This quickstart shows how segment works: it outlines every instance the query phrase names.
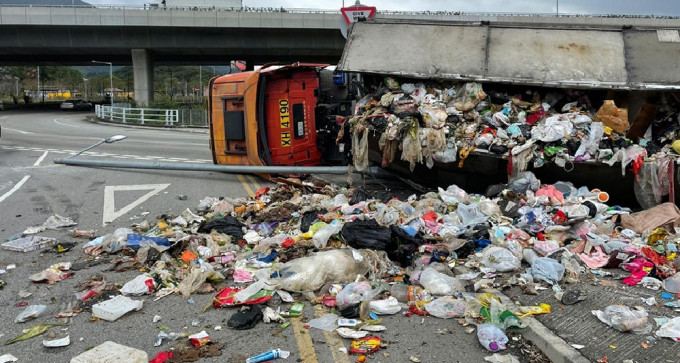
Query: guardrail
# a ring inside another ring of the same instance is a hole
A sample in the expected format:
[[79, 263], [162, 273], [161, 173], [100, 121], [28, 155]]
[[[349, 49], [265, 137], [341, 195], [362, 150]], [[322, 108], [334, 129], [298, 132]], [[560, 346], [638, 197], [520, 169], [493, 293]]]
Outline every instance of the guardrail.
[[95, 113], [98, 118], [115, 122], [126, 124], [134, 124], [171, 127], [177, 125], [179, 118], [179, 110], [175, 109], [162, 109], [140, 108], [114, 107], [106, 105], [95, 105]]

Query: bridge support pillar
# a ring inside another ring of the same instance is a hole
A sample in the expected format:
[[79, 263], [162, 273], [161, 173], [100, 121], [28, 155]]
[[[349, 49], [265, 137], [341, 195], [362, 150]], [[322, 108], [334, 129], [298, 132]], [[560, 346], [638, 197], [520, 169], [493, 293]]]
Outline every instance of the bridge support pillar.
[[148, 106], [153, 99], [154, 98], [153, 65], [150, 52], [145, 49], [132, 49], [131, 51], [133, 67], [134, 81], [134, 97], [139, 106]]

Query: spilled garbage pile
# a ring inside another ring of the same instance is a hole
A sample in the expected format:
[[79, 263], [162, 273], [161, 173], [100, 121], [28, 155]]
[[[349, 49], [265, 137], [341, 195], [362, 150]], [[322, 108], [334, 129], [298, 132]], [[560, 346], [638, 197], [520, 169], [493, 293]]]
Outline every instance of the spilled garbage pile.
[[[285, 330], [294, 319], [301, 319], [308, 328], [335, 332], [347, 342], [346, 354], [373, 355], [381, 349], [381, 332], [391, 328], [381, 324], [381, 315], [427, 316], [457, 320], [468, 333], [476, 333], [481, 346], [493, 353], [502, 352], [508, 343], [508, 332], [522, 329], [528, 316], [551, 313], [549, 301], [535, 306], [516, 306], [495, 289], [504, 285], [520, 286], [527, 295], [546, 288], [554, 290], [556, 299], [566, 304], [577, 303], [581, 297], [568, 290], [569, 285], [578, 284], [584, 275], [605, 268], [618, 268], [631, 272], [621, 283], [665, 290], [680, 309], [676, 227], [680, 227], [680, 210], [669, 202], [637, 213], [619, 206], [608, 206], [600, 201], [600, 191], [568, 184], [542, 185], [531, 172], [523, 172], [503, 185], [492, 186], [486, 195], [472, 195], [454, 185], [407, 199], [374, 200], [360, 189], [345, 189], [330, 185], [295, 183], [262, 188], [250, 199], [204, 198], [194, 211], [187, 209], [179, 215], [163, 215], [154, 222], [136, 223], [101, 237], [92, 231], [72, 230], [72, 236], [89, 240], [78, 247], [35, 235], [42, 229], [33, 227], [1, 247], [21, 252], [44, 247], [56, 249], [80, 248], [91, 257], [112, 256], [110, 271], [139, 270], [140, 274], [120, 287], [106, 281], [106, 276], [98, 273], [77, 287], [78, 304], [67, 306], [57, 315], [58, 323], [39, 323], [5, 344], [11, 344], [44, 334], [51, 328], [68, 323], [68, 318], [90, 310], [93, 320], [115, 321], [175, 294], [191, 301], [193, 294], [214, 294], [212, 303], [202, 309], [234, 309], [226, 329], [245, 330], [262, 323], [272, 324], [272, 330]], [[152, 362], [184, 362], [221, 354], [224, 344], [211, 340], [209, 332], [178, 333], [165, 329], [159, 332], [155, 347], [118, 348], [110, 341], [77, 357], [72, 361], [92, 361], [97, 354], [122, 354], [129, 361], [148, 361], [147, 351], [156, 350]], [[646, 311], [623, 306], [604, 306], [592, 316], [620, 331], [645, 331], [680, 341], [680, 316], [653, 326]], [[63, 262], [29, 278], [36, 283], [56, 284], [70, 276], [71, 263]], [[277, 348], [264, 353], [253, 346], [247, 362], [267, 361], [292, 354]], [[30, 305], [16, 317], [17, 324], [43, 317], [45, 305]], [[322, 315], [307, 321], [301, 310], [311, 304], [326, 309]], [[46, 346], [68, 346], [68, 336], [42, 342]], [[75, 224], [57, 216], [56, 229]], [[498, 361], [514, 361], [515, 357], [494, 355]]]
[[508, 175], [516, 175], [530, 167], [539, 168], [548, 163], [554, 163], [568, 171], [574, 169], [574, 163], [605, 163], [611, 166], [618, 163], [624, 176], [629, 165], [636, 177], [638, 200], [645, 209], [658, 204], [663, 196], [669, 194], [668, 175], [673, 175], [673, 161], [680, 152], [680, 143], [675, 136], [680, 128], [678, 120], [680, 104], [670, 93], [651, 96], [643, 104], [640, 111], [629, 122], [628, 109], [617, 106], [612, 98], [601, 100], [585, 91], [571, 90], [528, 89], [516, 94], [511, 91], [484, 90], [482, 84], [473, 82], [444, 84], [432, 81], [413, 81], [384, 77], [379, 84], [368, 84], [367, 88], [373, 90], [357, 103], [354, 114], [348, 117], [345, 123], [350, 129], [354, 166], [361, 171], [368, 167], [368, 146], [369, 132], [378, 134], [383, 167], [387, 167], [398, 157], [407, 163], [412, 171], [418, 163], [432, 168], [435, 162], [446, 163], [462, 168], [467, 157], [473, 152], [494, 155], [508, 160]]

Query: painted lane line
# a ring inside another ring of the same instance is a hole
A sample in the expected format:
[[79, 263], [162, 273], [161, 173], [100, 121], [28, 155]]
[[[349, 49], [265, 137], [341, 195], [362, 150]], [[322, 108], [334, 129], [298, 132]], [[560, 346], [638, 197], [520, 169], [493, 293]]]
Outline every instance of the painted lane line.
[[0, 203], [1, 203], [19, 189], [30, 177], [30, 175], [26, 175], [10, 190], [6, 193], [1, 196], [0, 197]]
[[261, 186], [259, 184], [252, 175], [248, 175], [247, 177], [248, 179], [255, 188], [255, 190], [257, 190], [261, 189]]
[[[103, 226], [126, 214], [134, 208], [147, 200], [152, 196], [167, 188], [171, 184], [146, 184], [144, 185], [130, 185], [106, 186], [104, 192], [103, 219], [102, 226]], [[150, 190], [150, 191], [133, 202], [117, 211], [115, 209], [115, 204], [114, 193], [117, 191], [138, 191], [140, 190]]]
[[244, 176], [238, 173], [237, 178], [242, 185], [244, 189], [250, 197], [254, 197], [256, 195], [255, 194], [250, 187], [250, 186], [247, 182]]
[[28, 134], [33, 134], [35, 133], [31, 132], [20, 130], [15, 129], [6, 127], [3, 127], [3, 130], [7, 130], [20, 133], [23, 134], [30, 135]]
[[67, 116], [58, 118], [53, 120], [56, 123], [64, 126], [71, 127], [79, 128], [82, 126], [78, 125], [72, 125], [63, 123], [58, 121], [58, 120], [66, 118], [72, 118], [70, 117], [80, 116], [78, 115], [70, 115], [72, 116]]
[[294, 318], [296, 317], [290, 319], [293, 330], [294, 335], [299, 351], [300, 361], [306, 363], [318, 363], [318, 361], [314, 347], [309, 330], [304, 328], [304, 323], [302, 323], [300, 318]]
[[39, 158], [33, 165], [34, 166], [39, 166], [40, 164], [45, 158], [48, 155], [49, 151], [44, 151], [42, 155]]

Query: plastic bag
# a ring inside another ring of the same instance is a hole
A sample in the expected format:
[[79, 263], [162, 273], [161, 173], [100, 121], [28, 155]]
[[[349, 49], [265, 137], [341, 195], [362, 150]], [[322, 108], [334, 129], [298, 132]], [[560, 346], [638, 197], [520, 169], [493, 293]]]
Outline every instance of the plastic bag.
[[316, 291], [328, 283], [348, 283], [355, 280], [357, 276], [369, 274], [369, 277], [389, 270], [391, 264], [385, 262], [387, 258], [384, 252], [376, 252], [368, 250], [360, 250], [344, 249], [342, 250], [333, 250], [320, 252], [314, 255], [298, 258], [280, 265], [277, 278], [272, 281], [284, 290], [294, 292]]
[[611, 327], [622, 332], [630, 331], [641, 334], [648, 334], [651, 330], [651, 325], [648, 325], [648, 313], [643, 310], [634, 310], [627, 306], [613, 305], [609, 305], [603, 311], [597, 310], [591, 312], [601, 321]]
[[676, 341], [680, 342], [680, 317], [676, 317], [663, 324], [655, 334], [660, 337], [665, 337], [670, 338]]
[[354, 166], [357, 171], [363, 171], [367, 169], [369, 161], [368, 158], [368, 131], [363, 127], [356, 127], [352, 132], [352, 146], [353, 160]]
[[398, 300], [394, 297], [391, 296], [386, 299], [380, 300], [375, 300], [370, 302], [370, 307], [371, 311], [379, 315], [390, 315], [398, 313], [401, 309]]
[[541, 184], [540, 180], [531, 172], [527, 171], [518, 174], [514, 177], [510, 179], [508, 183], [508, 187], [516, 193], [521, 194], [526, 194], [527, 190], [536, 191], [540, 188]]
[[498, 272], [504, 272], [513, 271], [519, 269], [521, 265], [521, 261], [508, 249], [501, 247], [491, 246], [484, 250], [482, 260], [483, 265]]
[[534, 242], [533, 249], [535, 250], [540, 254], [544, 256], [548, 256], [557, 251], [560, 247], [559, 243], [554, 240], [537, 240]]
[[34, 319], [38, 317], [47, 309], [47, 305], [29, 305], [19, 314], [17, 316], [14, 321], [16, 323], [23, 323], [29, 320]]
[[420, 284], [431, 293], [439, 296], [448, 295], [452, 295], [457, 292], [464, 292], [465, 290], [463, 285], [458, 279], [439, 272], [431, 267], [427, 267], [420, 275]]
[[570, 135], [573, 130], [573, 125], [566, 115], [557, 114], [546, 119], [545, 124], [536, 125], [531, 131], [532, 138], [545, 142], [552, 142], [560, 140]]
[[109, 253], [113, 253], [117, 252], [121, 250], [125, 244], [128, 235], [133, 233], [132, 229], [124, 228], [118, 228], [102, 242], [102, 247], [105, 251]]
[[123, 285], [123, 286], [120, 290], [121, 294], [128, 296], [138, 296], [153, 293], [156, 289], [156, 283], [151, 275], [143, 274], [139, 275], [132, 280]]
[[244, 225], [240, 222], [233, 216], [229, 216], [222, 218], [215, 218], [208, 221], [205, 224], [198, 228], [198, 233], [209, 233], [213, 230], [217, 231], [217, 232], [229, 235], [237, 239], [242, 239], [244, 234], [243, 229]]
[[467, 302], [463, 299], [459, 299], [448, 296], [440, 297], [425, 305], [425, 310], [431, 315], [437, 317], [446, 319], [451, 318], [456, 318], [464, 316], [467, 306]]
[[455, 142], [450, 140], [446, 144], [446, 149], [439, 151], [435, 152], [432, 156], [433, 160], [438, 162], [445, 163], [454, 163], [457, 159], [458, 150]]
[[603, 124], [599, 122], [595, 122], [590, 125], [590, 132], [587, 137], [581, 140], [581, 143], [574, 156], [577, 157], [582, 156], [587, 154], [594, 155], [598, 151], [600, 142], [604, 134], [604, 128]]
[[[464, 84], [462, 88], [458, 91], [454, 99], [453, 106], [459, 111], [465, 112], [470, 111], [475, 108], [475, 107], [482, 99], [486, 98], [486, 94], [484, 92], [480, 83], [472, 82]], [[450, 102], [448, 106], [451, 106]]]
[[479, 207], [479, 203], [472, 203], [468, 205], [464, 204], [458, 204], [456, 212], [463, 226], [472, 226], [483, 223], [487, 221], [489, 217], [485, 215], [480, 211]]
[[508, 339], [504, 332], [497, 327], [491, 324], [480, 324], [477, 328], [477, 333], [478, 339], [480, 343], [483, 347], [489, 351], [494, 352], [505, 350], [507, 345]]
[[392, 243], [390, 230], [388, 228], [381, 226], [373, 219], [366, 220], [357, 220], [344, 224], [341, 231], [342, 236], [349, 246], [356, 248], [365, 248], [384, 251], [392, 250], [396, 248]]
[[369, 301], [380, 292], [377, 290], [373, 290], [370, 283], [366, 281], [360, 281], [358, 282], [353, 282], [345, 286], [336, 296], [336, 303], [339, 309], [341, 310], [360, 303], [363, 301]]
[[325, 248], [329, 239], [331, 236], [340, 232], [343, 226], [341, 223], [335, 222], [338, 220], [333, 220], [334, 223], [328, 224], [316, 231], [313, 237], [314, 246], [317, 248]]
[[534, 258], [530, 268], [526, 271], [533, 275], [533, 279], [545, 281], [552, 285], [561, 281], [564, 276], [565, 268], [557, 261], [548, 257], [541, 257], [537, 258]]
[[56, 229], [62, 227], [77, 225], [77, 223], [70, 218], [61, 216], [56, 214], [49, 217], [43, 224], [44, 227], [48, 229]]
[[466, 203], [468, 200], [468, 193], [461, 188], [454, 184], [452, 184], [445, 190], [440, 187], [438, 189], [439, 195], [442, 200], [447, 204], [452, 205], [456, 205], [460, 203]]
[[338, 315], [329, 313], [322, 316], [308, 321], [307, 325], [312, 328], [320, 329], [326, 331], [334, 331], [337, 327]]

